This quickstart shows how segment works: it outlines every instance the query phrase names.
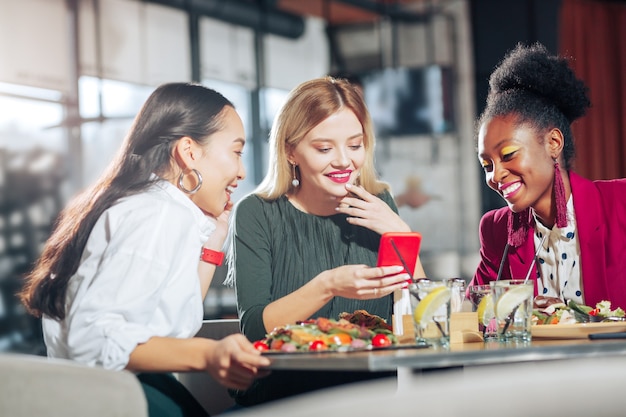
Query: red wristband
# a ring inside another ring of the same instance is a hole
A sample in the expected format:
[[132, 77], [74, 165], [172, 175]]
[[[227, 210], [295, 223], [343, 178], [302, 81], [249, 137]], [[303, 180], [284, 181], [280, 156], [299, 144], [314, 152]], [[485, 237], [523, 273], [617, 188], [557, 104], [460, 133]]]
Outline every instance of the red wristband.
[[223, 252], [211, 250], [203, 247], [200, 258], [202, 261], [219, 266], [221, 266], [225, 255]]

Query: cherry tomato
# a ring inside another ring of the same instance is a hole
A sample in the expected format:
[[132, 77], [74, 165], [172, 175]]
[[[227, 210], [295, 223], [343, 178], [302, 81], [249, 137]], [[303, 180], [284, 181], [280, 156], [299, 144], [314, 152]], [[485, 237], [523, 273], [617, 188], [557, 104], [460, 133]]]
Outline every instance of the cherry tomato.
[[384, 334], [376, 334], [372, 339], [372, 346], [375, 347], [384, 347], [389, 346], [392, 344], [390, 339]]
[[325, 350], [327, 349], [327, 345], [324, 341], [320, 340], [314, 340], [310, 342], [309, 346], [309, 350], [314, 351], [321, 350]]
[[597, 316], [599, 312], [599, 309], [595, 308], [597, 309], [593, 309], [587, 313], [591, 316]]
[[264, 351], [269, 350], [269, 346], [268, 345], [265, 341], [261, 340], [257, 341], [256, 340], [253, 344], [254, 348], [260, 351]]

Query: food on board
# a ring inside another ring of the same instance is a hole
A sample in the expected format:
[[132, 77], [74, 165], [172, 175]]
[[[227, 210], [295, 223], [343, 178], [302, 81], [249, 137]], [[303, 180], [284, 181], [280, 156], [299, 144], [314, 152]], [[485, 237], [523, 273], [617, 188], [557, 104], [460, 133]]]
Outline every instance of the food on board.
[[617, 309], [611, 309], [611, 302], [604, 300], [598, 303], [593, 307], [576, 303], [571, 300], [566, 304], [561, 301], [556, 301], [548, 299], [536, 299], [533, 314], [533, 324], [537, 325], [554, 324], [568, 324], [590, 322], [599, 322], [605, 320], [623, 319], [626, 316], [624, 310], [618, 307]]
[[366, 310], [357, 310], [352, 313], [343, 312], [339, 315], [339, 319], [344, 319], [354, 324], [365, 327], [370, 330], [381, 329], [386, 329], [392, 332], [392, 326], [387, 323], [384, 319], [376, 315], [368, 313]]
[[389, 325], [381, 317], [367, 313], [365, 310], [358, 310], [353, 313], [342, 313], [337, 320], [322, 317], [290, 324], [276, 328], [263, 339], [255, 342], [255, 347], [262, 351], [298, 352], [305, 351], [343, 351], [371, 349], [388, 347], [397, 344], [398, 342]]

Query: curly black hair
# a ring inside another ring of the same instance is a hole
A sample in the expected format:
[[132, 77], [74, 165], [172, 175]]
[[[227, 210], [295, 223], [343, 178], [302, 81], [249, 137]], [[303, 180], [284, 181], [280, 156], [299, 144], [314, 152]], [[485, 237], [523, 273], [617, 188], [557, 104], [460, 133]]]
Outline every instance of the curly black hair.
[[574, 142], [570, 126], [573, 121], [584, 115], [591, 104], [588, 95], [588, 89], [582, 80], [578, 79], [568, 64], [568, 59], [550, 54], [544, 46], [538, 43], [527, 46], [520, 43], [504, 57], [492, 73], [489, 80], [489, 90], [486, 107], [478, 120], [477, 128], [496, 116], [515, 115], [519, 125], [528, 125], [540, 133], [556, 127], [563, 133], [565, 142], [563, 151], [564, 167], [569, 170], [575, 154]]

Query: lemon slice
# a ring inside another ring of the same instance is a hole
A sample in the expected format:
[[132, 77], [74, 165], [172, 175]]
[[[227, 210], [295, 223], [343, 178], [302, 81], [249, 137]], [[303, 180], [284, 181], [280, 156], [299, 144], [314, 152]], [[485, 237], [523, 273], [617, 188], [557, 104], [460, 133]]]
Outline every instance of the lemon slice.
[[421, 325], [430, 321], [435, 313], [440, 307], [451, 299], [451, 292], [449, 288], [445, 287], [437, 287], [425, 296], [414, 310], [414, 320]]
[[481, 300], [477, 308], [477, 313], [479, 321], [485, 326], [488, 326], [492, 318], [495, 316], [494, 311], [494, 307], [493, 298], [491, 294], [485, 294]]
[[496, 316], [499, 321], [504, 320], [509, 316], [514, 309], [529, 298], [532, 298], [532, 287], [524, 285], [520, 285], [510, 289], [501, 295], [495, 305], [495, 310]]

